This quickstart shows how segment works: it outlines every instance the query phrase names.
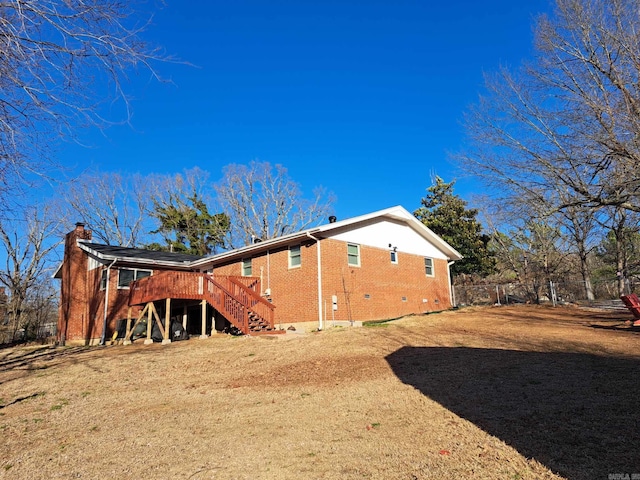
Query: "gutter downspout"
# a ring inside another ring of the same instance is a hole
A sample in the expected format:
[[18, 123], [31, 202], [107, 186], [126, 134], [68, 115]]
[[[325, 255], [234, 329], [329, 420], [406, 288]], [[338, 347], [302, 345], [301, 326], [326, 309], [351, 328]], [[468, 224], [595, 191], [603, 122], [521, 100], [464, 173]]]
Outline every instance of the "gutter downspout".
[[320, 240], [312, 235], [308, 232], [306, 232], [307, 237], [316, 241], [317, 249], [317, 270], [318, 292], [318, 330], [321, 331], [323, 330], [323, 316], [322, 293], [322, 282], [321, 259], [321, 253]]
[[447, 269], [449, 285], [450, 302], [452, 307], [457, 307], [456, 302], [454, 297], [452, 281], [451, 280], [450, 266], [451, 266], [456, 262], [452, 261], [451, 261], [447, 263]]
[[106, 342], [107, 315], [108, 313], [109, 290], [110, 282], [110, 271], [113, 265], [116, 263], [117, 259], [115, 259], [107, 266], [106, 285], [105, 291], [104, 312], [103, 325], [101, 337], [100, 341], [100, 345], [104, 346]]

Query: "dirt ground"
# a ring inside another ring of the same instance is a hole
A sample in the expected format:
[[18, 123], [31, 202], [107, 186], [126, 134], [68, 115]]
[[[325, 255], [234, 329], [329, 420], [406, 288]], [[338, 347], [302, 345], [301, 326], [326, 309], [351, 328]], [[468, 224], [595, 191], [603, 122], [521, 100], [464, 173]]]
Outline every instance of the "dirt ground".
[[223, 335], [162, 346], [158, 344], [83, 348], [27, 347], [0, 349], [0, 478], [13, 479], [448, 479], [609, 479], [615, 473], [640, 478], [640, 332], [624, 323], [631, 315], [567, 307], [522, 306], [475, 308], [407, 318], [364, 328], [337, 328], [321, 332], [263, 337], [234, 337]]

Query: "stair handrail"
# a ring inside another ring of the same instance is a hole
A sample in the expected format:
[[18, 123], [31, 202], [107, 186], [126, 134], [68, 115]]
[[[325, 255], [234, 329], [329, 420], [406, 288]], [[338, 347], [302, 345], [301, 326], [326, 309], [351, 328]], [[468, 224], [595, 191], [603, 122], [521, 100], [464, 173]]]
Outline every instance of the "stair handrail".
[[225, 300], [230, 300], [240, 306], [241, 313], [240, 315], [230, 310], [227, 306], [227, 302], [218, 302], [212, 292], [209, 288], [204, 288], [203, 294], [209, 299], [211, 304], [222, 313], [222, 314], [245, 334], [249, 334], [248, 306], [228, 289], [213, 277], [205, 273], [201, 274], [203, 279], [215, 287], [225, 296]]
[[260, 277], [244, 276], [228, 275], [224, 277], [226, 277], [233, 280], [238, 282], [244, 285], [248, 288], [257, 293], [258, 293], [261, 285], [261, 281]]
[[[274, 321], [274, 314], [275, 306], [270, 302], [256, 292], [239, 281], [234, 277], [228, 277], [229, 281], [238, 287], [248, 298], [246, 303], [249, 309], [254, 313], [265, 319], [268, 323], [270, 328], [275, 328]], [[262, 308], [256, 308], [259, 304]], [[252, 300], [252, 304], [248, 300]]]
[[[249, 317], [250, 313], [264, 321], [273, 329], [274, 325], [274, 305], [265, 299], [241, 280], [232, 277], [224, 276], [215, 277], [209, 274], [198, 272], [187, 272], [166, 271], [156, 272], [152, 275], [138, 280], [131, 283], [128, 302], [129, 306], [138, 305], [170, 296], [175, 295], [181, 298], [205, 299], [239, 329], [246, 334], [250, 332]], [[256, 284], [260, 283], [257, 278]]]

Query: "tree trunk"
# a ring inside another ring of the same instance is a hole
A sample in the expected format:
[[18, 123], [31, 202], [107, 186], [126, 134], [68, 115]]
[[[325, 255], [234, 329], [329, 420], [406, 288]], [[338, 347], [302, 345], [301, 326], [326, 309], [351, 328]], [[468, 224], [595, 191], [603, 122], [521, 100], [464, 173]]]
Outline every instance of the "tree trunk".
[[617, 285], [618, 295], [620, 296], [624, 295], [625, 291], [625, 265], [623, 247], [622, 242], [618, 235], [616, 235], [616, 261], [617, 281]]
[[589, 301], [594, 301], [595, 297], [591, 281], [589, 268], [587, 258], [586, 252], [581, 248], [579, 253], [580, 259], [580, 266], [581, 274], [583, 279], [586, 298]]

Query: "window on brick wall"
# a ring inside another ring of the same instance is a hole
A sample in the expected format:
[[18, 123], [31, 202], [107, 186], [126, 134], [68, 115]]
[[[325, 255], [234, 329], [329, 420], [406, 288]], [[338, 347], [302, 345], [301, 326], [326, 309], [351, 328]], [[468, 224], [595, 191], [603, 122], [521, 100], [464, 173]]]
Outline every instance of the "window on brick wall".
[[425, 268], [425, 274], [428, 276], [433, 277], [434, 275], [433, 260], [432, 258], [424, 258]]
[[398, 257], [397, 252], [392, 250], [391, 252], [390, 250], [390, 260], [392, 264], [397, 264], [398, 262]]
[[122, 269], [118, 269], [118, 288], [128, 288], [131, 282], [146, 277], [150, 276], [153, 272], [151, 270], [133, 269], [128, 269], [124, 268]]
[[247, 258], [242, 260], [242, 275], [245, 276], [252, 276], [252, 260], [251, 258]]
[[104, 268], [101, 273], [100, 288], [101, 290], [105, 290], [106, 289], [107, 279], [107, 270], [108, 269]]
[[289, 268], [301, 267], [301, 249], [300, 245], [296, 245], [298, 246], [293, 246], [289, 248]]
[[348, 265], [353, 266], [360, 266], [360, 246], [356, 244], [348, 244], [347, 247], [348, 261]]

